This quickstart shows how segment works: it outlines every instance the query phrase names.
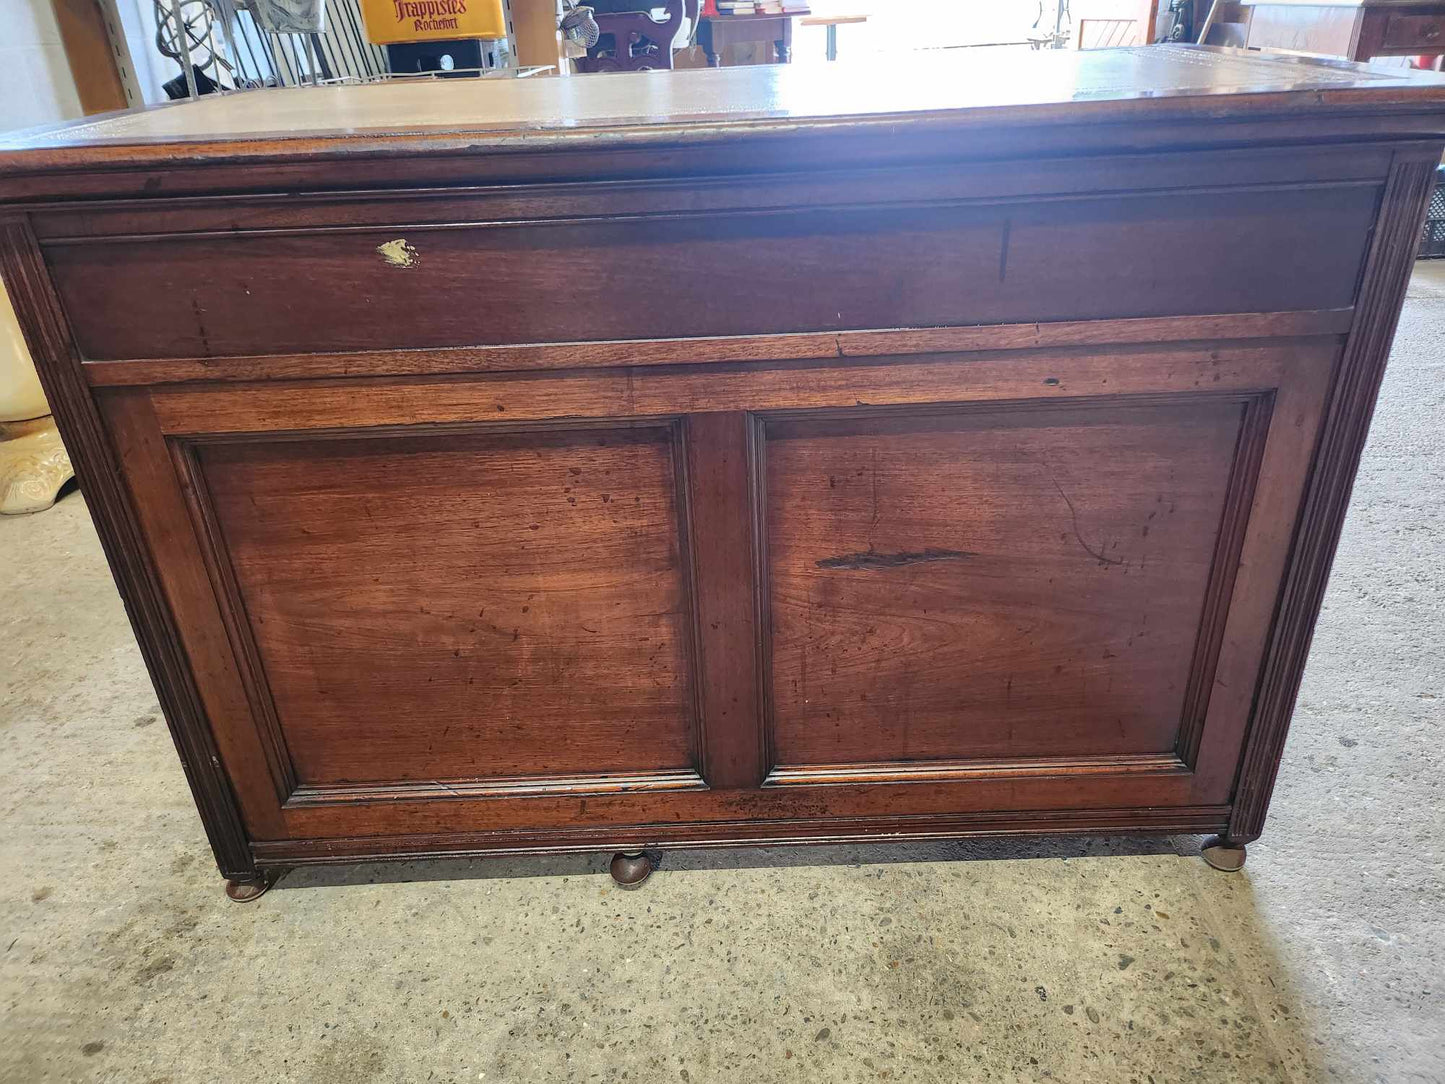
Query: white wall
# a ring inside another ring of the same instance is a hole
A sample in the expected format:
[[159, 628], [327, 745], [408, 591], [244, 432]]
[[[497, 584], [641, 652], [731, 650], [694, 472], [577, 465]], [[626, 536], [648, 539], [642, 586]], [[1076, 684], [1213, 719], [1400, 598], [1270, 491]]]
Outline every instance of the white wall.
[[[1040, 15], [1038, 0], [964, 0], [960, 3], [935, 0], [810, 0], [810, 10], [819, 15], [867, 13], [868, 23], [838, 26], [837, 35], [839, 60], [864, 60], [883, 63], [907, 63], [897, 55], [918, 50], [951, 48], [1026, 41], [1029, 36], [1054, 31], [1054, 12], [1059, 0], [1044, 0], [1041, 26], [1036, 30], [1032, 25]], [[793, 31], [793, 63], [825, 63], [825, 27], [805, 27], [795, 20]], [[1028, 45], [1018, 45], [1014, 51], [1027, 51]], [[1084, 6], [1076, 0], [1073, 7]]]
[[49, 0], [0, 0], [0, 131], [77, 118], [83, 115]]
[[[0, 131], [62, 121], [83, 115], [49, 0], [0, 0]], [[30, 360], [19, 335], [8, 299], [0, 298], [0, 419], [26, 418], [38, 415], [46, 409]]]
[[133, 77], [131, 93], [137, 98], [131, 104], [135, 106], [164, 103], [169, 100], [163, 89], [164, 82], [180, 74], [182, 70], [177, 62], [161, 55], [154, 44], [157, 25], [153, 0], [108, 0], [108, 5], [118, 20], [121, 32], [127, 45], [128, 58]]

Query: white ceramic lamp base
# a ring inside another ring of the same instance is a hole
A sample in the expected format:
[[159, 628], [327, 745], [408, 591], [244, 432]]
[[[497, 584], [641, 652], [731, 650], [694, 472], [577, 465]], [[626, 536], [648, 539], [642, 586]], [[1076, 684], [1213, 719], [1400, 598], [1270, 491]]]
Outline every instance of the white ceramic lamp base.
[[40, 511], [52, 507], [61, 489], [74, 475], [71, 462], [51, 415], [24, 421], [0, 422], [0, 514], [20, 514]]

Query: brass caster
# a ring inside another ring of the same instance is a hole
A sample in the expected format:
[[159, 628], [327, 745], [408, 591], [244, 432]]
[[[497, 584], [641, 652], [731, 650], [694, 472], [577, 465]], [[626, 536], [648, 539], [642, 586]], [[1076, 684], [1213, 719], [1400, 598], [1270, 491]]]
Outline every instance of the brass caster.
[[1216, 836], [1207, 840], [1201, 852], [1201, 856], [1210, 867], [1225, 872], [1237, 872], [1244, 866], [1247, 854], [1245, 845], [1232, 846], [1222, 837]]
[[658, 864], [654, 856], [646, 852], [617, 852], [611, 860], [610, 869], [611, 876], [619, 887], [626, 889], [634, 889], [640, 886], [651, 874]]
[[264, 873], [253, 878], [241, 880], [227, 879], [225, 886], [225, 893], [231, 901], [239, 903], [246, 903], [255, 901], [265, 894], [274, 882], [275, 877]]

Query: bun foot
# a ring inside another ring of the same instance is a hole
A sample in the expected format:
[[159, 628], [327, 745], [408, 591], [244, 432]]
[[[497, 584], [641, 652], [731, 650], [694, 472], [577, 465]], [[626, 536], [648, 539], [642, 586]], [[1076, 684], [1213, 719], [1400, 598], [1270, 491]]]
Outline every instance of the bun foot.
[[1247, 854], [1245, 845], [1232, 846], [1222, 837], [1217, 836], [1207, 840], [1201, 852], [1201, 856], [1210, 867], [1225, 872], [1237, 872], [1244, 866]]
[[265, 893], [272, 885], [274, 878], [263, 874], [254, 878], [239, 880], [230, 879], [226, 881], [225, 888], [226, 895], [234, 902], [241, 903], [253, 902]]
[[611, 860], [610, 873], [616, 884], [625, 889], [638, 888], [651, 874], [658, 864], [648, 852], [638, 852], [617, 852]]

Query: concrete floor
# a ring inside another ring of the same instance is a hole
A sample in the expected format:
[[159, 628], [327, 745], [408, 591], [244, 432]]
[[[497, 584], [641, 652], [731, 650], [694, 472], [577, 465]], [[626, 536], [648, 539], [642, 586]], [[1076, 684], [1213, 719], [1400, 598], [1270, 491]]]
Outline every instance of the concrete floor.
[[422, 863], [293, 873], [257, 905], [226, 902], [153, 694], [79, 495], [44, 514], [0, 522], [0, 1037], [0, 1081], [165, 1084], [522, 1081], [1172, 1081], [1445, 1082], [1445, 663], [1445, 265], [1417, 272], [1354, 499], [1267, 828], [1240, 876], [1204, 868], [1194, 840], [967, 844], [674, 854], [641, 892], [614, 890], [602, 856], [486, 863]]

